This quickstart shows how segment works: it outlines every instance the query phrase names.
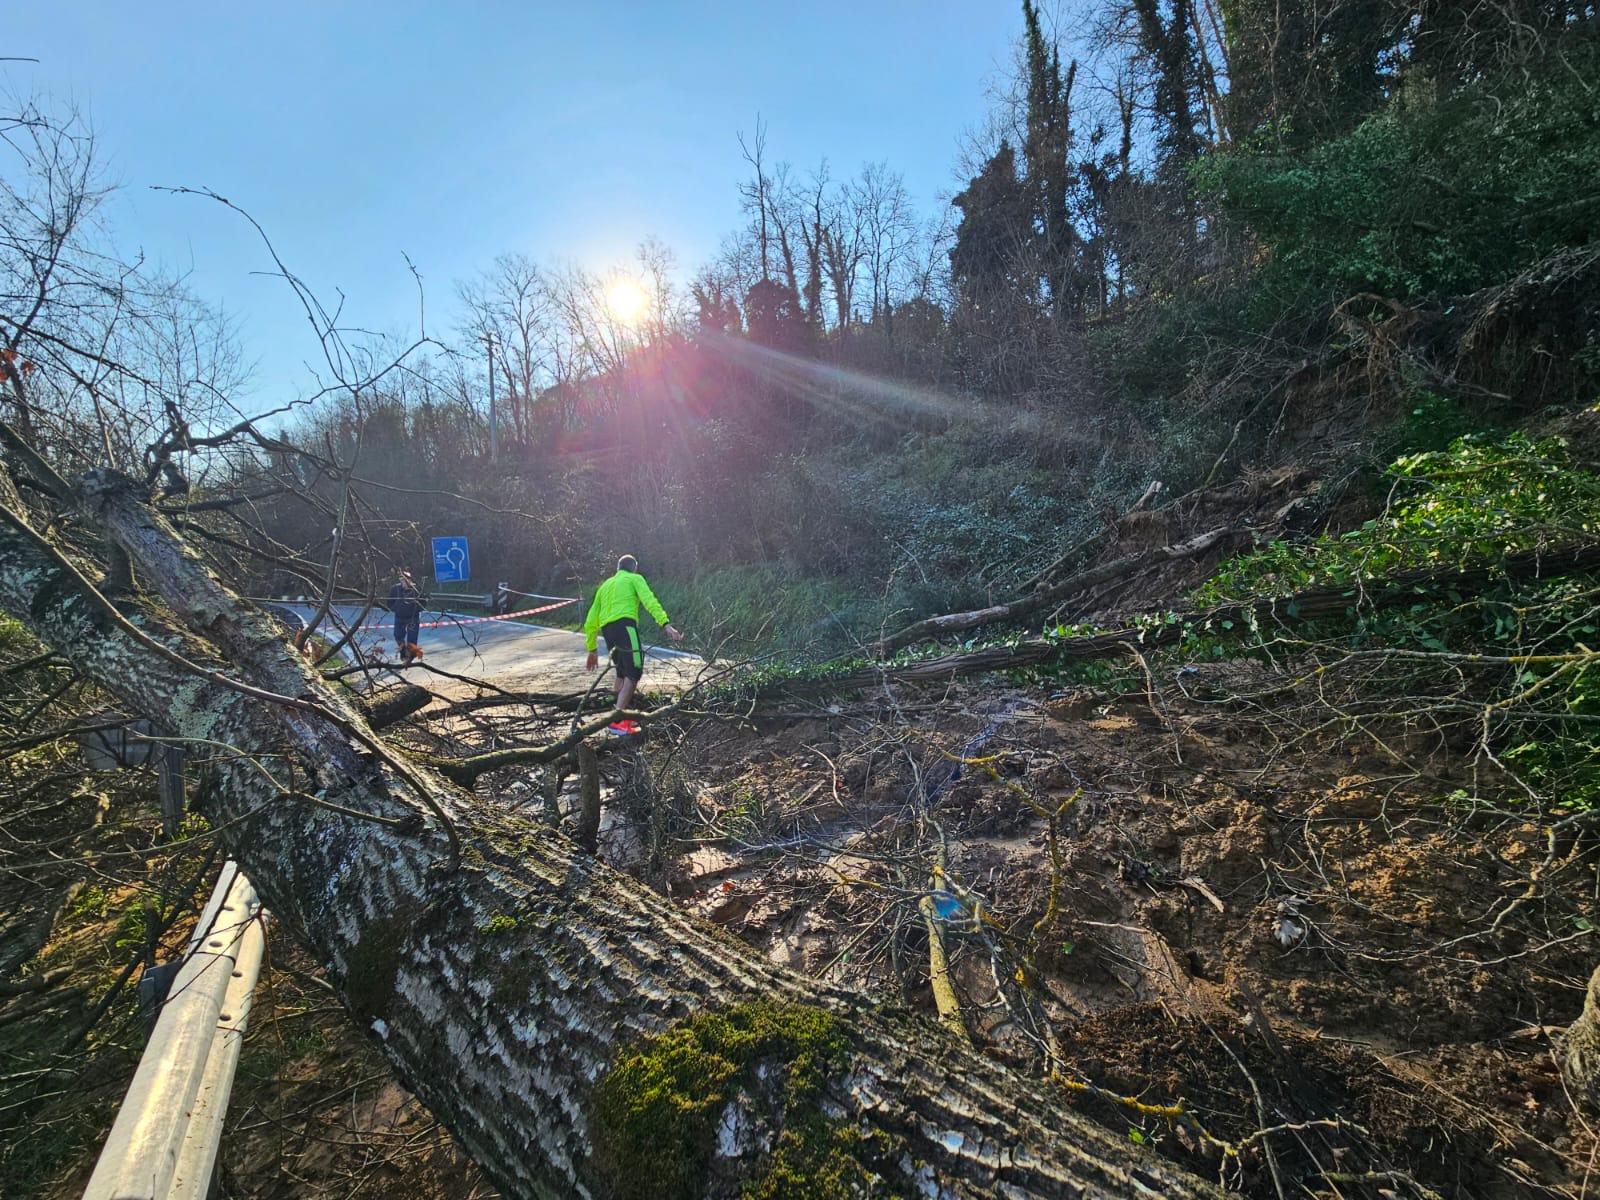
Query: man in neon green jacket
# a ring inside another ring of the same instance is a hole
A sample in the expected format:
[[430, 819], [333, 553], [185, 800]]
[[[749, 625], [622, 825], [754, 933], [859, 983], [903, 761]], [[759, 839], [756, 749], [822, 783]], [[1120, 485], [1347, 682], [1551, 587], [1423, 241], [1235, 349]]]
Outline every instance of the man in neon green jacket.
[[[641, 602], [673, 642], [680, 642], [684, 636], [670, 623], [667, 614], [638, 570], [637, 558], [625, 554], [619, 561], [617, 572], [598, 587], [584, 624], [587, 650], [587, 669], [594, 670], [598, 667], [597, 636], [605, 637], [616, 672], [616, 707], [619, 713], [627, 709], [642, 674], [644, 654], [639, 636], [637, 620]], [[632, 720], [620, 719], [609, 727], [616, 733], [629, 734], [639, 731]]]

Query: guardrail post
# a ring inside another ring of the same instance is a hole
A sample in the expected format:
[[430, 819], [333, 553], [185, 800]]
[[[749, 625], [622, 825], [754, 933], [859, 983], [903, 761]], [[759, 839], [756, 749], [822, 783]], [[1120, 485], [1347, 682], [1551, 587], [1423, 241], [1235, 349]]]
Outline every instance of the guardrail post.
[[163, 834], [170, 839], [177, 837], [182, 822], [186, 804], [184, 771], [186, 756], [181, 746], [173, 744], [167, 744], [158, 748], [155, 755], [158, 774], [158, 785], [162, 816]]

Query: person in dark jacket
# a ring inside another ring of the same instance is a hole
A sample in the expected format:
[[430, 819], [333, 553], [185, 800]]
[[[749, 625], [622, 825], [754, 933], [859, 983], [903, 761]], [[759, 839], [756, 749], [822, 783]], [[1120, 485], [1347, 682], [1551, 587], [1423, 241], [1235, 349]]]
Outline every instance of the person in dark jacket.
[[388, 595], [388, 606], [394, 618], [394, 635], [400, 660], [408, 664], [417, 654], [417, 645], [421, 607], [421, 596], [408, 569], [401, 568]]

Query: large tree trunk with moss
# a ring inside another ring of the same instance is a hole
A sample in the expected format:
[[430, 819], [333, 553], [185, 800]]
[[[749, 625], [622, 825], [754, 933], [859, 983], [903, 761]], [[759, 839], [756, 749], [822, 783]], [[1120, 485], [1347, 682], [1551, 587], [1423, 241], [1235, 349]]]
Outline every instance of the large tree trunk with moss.
[[0, 606], [121, 700], [211, 755], [218, 785], [207, 794], [211, 824], [278, 917], [317, 954], [354, 1018], [496, 1183], [512, 1196], [851, 1194], [852, 1190], [933, 1196], [1174, 1196], [1210, 1194], [1206, 1184], [1061, 1108], [1055, 1096], [958, 1044], [928, 1021], [776, 967], [506, 804], [468, 794], [376, 742], [355, 709], [304, 665], [273, 626], [211, 579], [166, 525], [113, 480], [101, 480], [92, 507], [155, 595], [126, 605], [122, 625], [75, 572], [21, 522], [0, 519]]
[[1592, 1113], [1600, 1113], [1600, 967], [1596, 967], [1589, 980], [1580, 1014], [1570, 1025], [1562, 1041], [1562, 1075], [1575, 1104]]

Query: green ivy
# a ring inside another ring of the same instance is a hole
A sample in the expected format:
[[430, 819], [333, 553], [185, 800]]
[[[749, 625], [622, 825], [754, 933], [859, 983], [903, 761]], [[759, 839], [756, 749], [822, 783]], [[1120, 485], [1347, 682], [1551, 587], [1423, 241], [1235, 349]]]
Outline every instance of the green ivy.
[[[1392, 499], [1382, 514], [1349, 531], [1299, 543], [1281, 542], [1231, 561], [1193, 595], [1200, 606], [1295, 593], [1319, 586], [1357, 585], [1410, 569], [1483, 567], [1490, 573], [1487, 586], [1469, 593], [1421, 588], [1412, 604], [1367, 610], [1356, 605], [1352, 618], [1301, 628], [1299, 638], [1366, 648], [1389, 647], [1460, 656], [1481, 655], [1513, 661], [1486, 672], [1472, 697], [1491, 727], [1490, 751], [1552, 808], [1588, 808], [1600, 803], [1600, 669], [1583, 656], [1600, 646], [1600, 607], [1592, 578], [1514, 579], [1494, 573], [1509, 553], [1600, 541], [1600, 476], [1575, 459], [1563, 440], [1514, 434], [1497, 439], [1461, 437], [1447, 450], [1401, 456], [1387, 472]], [[1183, 653], [1198, 658], [1202, 646], [1191, 638]], [[1262, 646], [1260, 637], [1245, 639], [1236, 652]]]
[[1299, 592], [1312, 587], [1353, 583], [1411, 569], [1495, 562], [1508, 553], [1567, 543], [1593, 541], [1600, 526], [1600, 477], [1576, 464], [1564, 442], [1557, 438], [1537, 440], [1518, 432], [1495, 442], [1461, 437], [1446, 451], [1403, 455], [1386, 472], [1393, 498], [1383, 514], [1344, 534], [1327, 534], [1307, 543], [1280, 542], [1229, 562], [1194, 595], [1201, 605]]

